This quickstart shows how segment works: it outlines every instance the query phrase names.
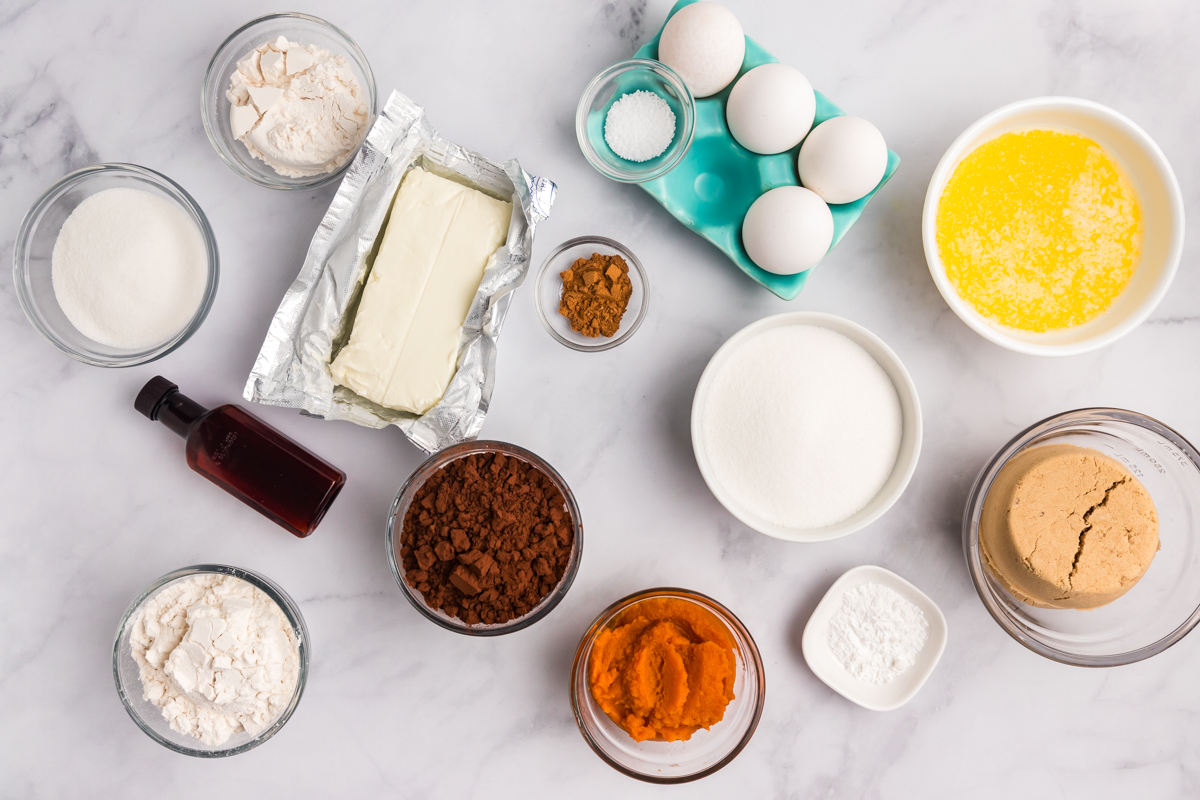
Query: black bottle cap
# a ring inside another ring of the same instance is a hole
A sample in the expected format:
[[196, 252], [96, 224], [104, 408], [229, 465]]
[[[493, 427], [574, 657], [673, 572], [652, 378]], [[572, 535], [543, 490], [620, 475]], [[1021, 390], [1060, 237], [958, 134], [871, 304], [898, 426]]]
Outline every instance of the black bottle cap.
[[157, 420], [158, 414], [164, 400], [172, 394], [178, 391], [178, 386], [161, 376], [156, 376], [149, 381], [140, 391], [135, 400], [134, 405], [135, 409], [152, 420]]

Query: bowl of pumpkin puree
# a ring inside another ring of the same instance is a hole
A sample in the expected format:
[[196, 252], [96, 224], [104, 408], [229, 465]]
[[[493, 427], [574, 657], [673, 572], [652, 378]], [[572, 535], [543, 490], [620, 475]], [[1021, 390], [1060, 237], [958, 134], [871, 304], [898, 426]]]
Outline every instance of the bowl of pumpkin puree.
[[603, 611], [584, 635], [576, 653], [571, 682], [572, 705], [580, 731], [595, 753], [611, 766], [629, 776], [654, 783], [681, 783], [707, 776], [732, 761], [751, 739], [761, 716], [765, 692], [765, 677], [761, 657], [750, 633], [729, 609], [705, 595], [679, 588], [655, 588], [624, 597]]

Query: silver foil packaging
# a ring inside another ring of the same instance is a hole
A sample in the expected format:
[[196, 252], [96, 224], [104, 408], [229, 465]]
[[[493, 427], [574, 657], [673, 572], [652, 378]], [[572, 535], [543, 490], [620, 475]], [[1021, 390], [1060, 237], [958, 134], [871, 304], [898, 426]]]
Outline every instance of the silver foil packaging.
[[[528, 270], [536, 224], [549, 217], [556, 189], [551, 181], [525, 173], [514, 159], [499, 165], [440, 137], [425, 118], [424, 109], [398, 92], [393, 92], [345, 175], [337, 193], [313, 237], [300, 273], [286, 292], [271, 323], [244, 390], [246, 400], [295, 409], [315, 417], [346, 420], [375, 429], [396, 424], [413, 443], [428, 454], [476, 437], [482, 428], [493, 390], [497, 341], [515, 289], [522, 283]], [[512, 219], [505, 244], [490, 258], [464, 324], [455, 373], [441, 401], [420, 417], [380, 406], [334, 383], [328, 364], [346, 342], [376, 244], [399, 184], [409, 168], [416, 165], [513, 203]]]

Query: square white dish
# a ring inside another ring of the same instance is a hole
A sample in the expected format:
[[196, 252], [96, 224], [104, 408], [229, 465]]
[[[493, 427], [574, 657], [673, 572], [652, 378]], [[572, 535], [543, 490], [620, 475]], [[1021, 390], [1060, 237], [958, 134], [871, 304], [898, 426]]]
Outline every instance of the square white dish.
[[[870, 710], [891, 711], [908, 702], [924, 684], [936, 666], [946, 646], [948, 629], [944, 615], [933, 601], [911, 583], [892, 572], [874, 565], [864, 565], [848, 570], [830, 588], [812, 613], [803, 632], [801, 645], [804, 658], [815, 675], [832, 689], [853, 702]], [[870, 684], [855, 678], [836, 659], [828, 646], [828, 630], [831, 619], [840, 608], [846, 591], [870, 582], [886, 586], [922, 610], [929, 625], [927, 640], [912, 666], [886, 684]]]

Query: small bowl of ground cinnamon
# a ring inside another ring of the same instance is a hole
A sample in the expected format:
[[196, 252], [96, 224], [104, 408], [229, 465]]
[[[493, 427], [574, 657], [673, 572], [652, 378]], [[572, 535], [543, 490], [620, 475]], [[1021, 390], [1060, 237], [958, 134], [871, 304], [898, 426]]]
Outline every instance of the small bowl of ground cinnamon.
[[565, 346], [580, 351], [601, 351], [610, 349], [629, 339], [641, 324], [648, 308], [648, 286], [645, 272], [640, 262], [628, 248], [612, 239], [596, 236], [585, 236], [566, 241], [553, 250], [543, 262], [536, 283], [538, 315], [549, 334]]
[[444, 628], [469, 635], [490, 636], [516, 632], [544, 618], [564, 597], [578, 571], [583, 543], [579, 509], [565, 481], [547, 462], [523, 448], [493, 440], [462, 443], [437, 453], [416, 469], [399, 491], [389, 514], [386, 535], [387, 553], [394, 577], [410, 603], [424, 616]]

